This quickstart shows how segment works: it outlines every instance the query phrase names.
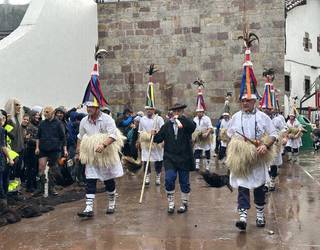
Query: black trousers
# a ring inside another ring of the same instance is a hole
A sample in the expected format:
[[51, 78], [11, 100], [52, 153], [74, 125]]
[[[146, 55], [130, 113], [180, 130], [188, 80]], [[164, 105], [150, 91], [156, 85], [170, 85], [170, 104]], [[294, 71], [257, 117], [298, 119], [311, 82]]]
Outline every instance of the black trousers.
[[26, 187], [29, 189], [37, 188], [36, 178], [38, 173], [38, 157], [39, 156], [35, 155], [35, 149], [33, 148], [28, 148], [25, 150], [24, 165], [25, 163], [26, 173]]
[[[245, 209], [250, 209], [250, 190], [247, 188], [241, 186], [239, 187], [238, 188], [238, 209], [242, 208]], [[259, 206], [261, 206], [265, 205], [265, 196], [264, 185], [262, 185], [254, 189], [254, 203]]]
[[[201, 159], [202, 152], [203, 150], [198, 149], [194, 151], [194, 158], [197, 159]], [[211, 154], [210, 150], [206, 150], [205, 153], [206, 159], [207, 159], [209, 160], [211, 156]]]
[[276, 165], [272, 165], [270, 168], [270, 169], [269, 173], [270, 177], [274, 178], [278, 175], [277, 172], [277, 166]]
[[[94, 194], [96, 193], [96, 189], [97, 179], [86, 179], [86, 194]], [[114, 179], [111, 179], [104, 181], [105, 189], [107, 192], [111, 192], [115, 191], [115, 181]]]
[[299, 148], [294, 148], [287, 146], [285, 148], [286, 152], [298, 153], [299, 152]]
[[216, 136], [216, 142], [215, 149], [215, 153], [218, 154], [219, 153], [219, 149], [221, 144], [221, 141], [220, 141], [218, 136]]
[[221, 160], [226, 156], [226, 150], [227, 148], [223, 146], [220, 146], [219, 152], [218, 159]]
[[[162, 167], [163, 163], [163, 161], [155, 161], [154, 164], [155, 170], [157, 174], [160, 174], [161, 172]], [[147, 173], [151, 173], [151, 163], [153, 162], [149, 162], [148, 171]], [[143, 167], [144, 165], [144, 169], [145, 169], [147, 162], [144, 162]]]
[[8, 191], [9, 181], [9, 168], [8, 166], [4, 166], [2, 170], [0, 172], [0, 199], [6, 199]]
[[18, 152], [19, 155], [20, 156], [15, 159], [14, 164], [11, 168], [10, 166], [10, 171], [9, 176], [12, 181], [15, 178], [20, 178], [21, 182], [25, 182], [26, 179], [24, 166], [23, 162], [23, 158], [24, 152], [22, 151], [23, 152]]

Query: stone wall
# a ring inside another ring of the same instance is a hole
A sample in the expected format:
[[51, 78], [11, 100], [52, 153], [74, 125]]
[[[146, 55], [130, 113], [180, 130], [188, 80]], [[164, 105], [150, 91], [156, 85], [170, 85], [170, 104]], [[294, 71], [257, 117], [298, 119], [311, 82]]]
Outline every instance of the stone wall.
[[[195, 109], [197, 87], [191, 84], [198, 77], [206, 81], [205, 92], [205, 100], [207, 104], [209, 113], [213, 117], [219, 116], [223, 110], [224, 97], [229, 90], [233, 93], [233, 111], [237, 109], [237, 98], [239, 91], [243, 59], [243, 43], [236, 38], [242, 34], [243, 26], [244, 0], [151, 0], [98, 4], [99, 38], [100, 46], [110, 50], [108, 57], [102, 64], [100, 71], [102, 82], [105, 86], [113, 111], [121, 111], [124, 105], [130, 105], [135, 110], [141, 110], [144, 106], [148, 76], [144, 73], [150, 63], [155, 63], [160, 71], [155, 74], [156, 83], [156, 104], [160, 109], [165, 110], [173, 103], [178, 102], [186, 103], [190, 112]], [[263, 67], [274, 67], [276, 71], [276, 87], [282, 90], [284, 85], [283, 67], [284, 61], [284, 34], [285, 30], [284, 5], [283, 0], [245, 0], [245, 10], [250, 31], [256, 33], [260, 39], [260, 44], [254, 46], [252, 59], [261, 90], [264, 84], [262, 73]]]

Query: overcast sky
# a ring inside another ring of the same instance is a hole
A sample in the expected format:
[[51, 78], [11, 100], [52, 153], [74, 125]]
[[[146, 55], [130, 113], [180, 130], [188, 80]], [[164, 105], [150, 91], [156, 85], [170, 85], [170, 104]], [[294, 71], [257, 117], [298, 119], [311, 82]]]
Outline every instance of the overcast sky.
[[0, 0], [0, 4], [6, 3], [15, 4], [26, 4], [30, 3], [31, 0]]

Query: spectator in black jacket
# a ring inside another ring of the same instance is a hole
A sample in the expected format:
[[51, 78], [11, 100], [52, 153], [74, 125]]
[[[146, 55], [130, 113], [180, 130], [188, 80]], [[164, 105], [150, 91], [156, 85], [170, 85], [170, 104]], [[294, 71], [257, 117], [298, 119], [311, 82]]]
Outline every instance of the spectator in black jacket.
[[[51, 107], [45, 107], [44, 112], [45, 120], [41, 121], [39, 126], [37, 138], [36, 143], [36, 147], [35, 151], [36, 155], [39, 155], [39, 171], [41, 186], [40, 192], [43, 193], [44, 189], [44, 185], [46, 181], [44, 174], [45, 168], [48, 162], [49, 169], [55, 167], [60, 154], [61, 149], [63, 146], [63, 152], [65, 157], [68, 157], [68, 153], [67, 151], [65, 131], [61, 122], [54, 117], [54, 109]], [[54, 188], [54, 184], [52, 180], [49, 180], [49, 194], [58, 195]]]
[[40, 120], [40, 115], [38, 112], [34, 111], [30, 111], [30, 121], [26, 129], [25, 142], [25, 148], [24, 161], [26, 169], [26, 174], [27, 180], [26, 184], [27, 192], [34, 192], [37, 187], [36, 179], [38, 172], [38, 157], [35, 153], [36, 146], [36, 142]]
[[64, 128], [66, 134], [67, 126], [66, 111], [64, 107], [63, 106], [59, 106], [59, 107], [55, 109], [55, 112], [54, 117], [59, 120], [63, 124], [63, 128]]

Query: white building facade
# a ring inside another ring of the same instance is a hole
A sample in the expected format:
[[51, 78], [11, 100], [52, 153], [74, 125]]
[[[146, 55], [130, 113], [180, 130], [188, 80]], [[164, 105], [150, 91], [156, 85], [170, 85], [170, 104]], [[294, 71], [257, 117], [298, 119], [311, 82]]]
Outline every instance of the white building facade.
[[[289, 107], [289, 97], [297, 97], [297, 107], [300, 107], [300, 102], [309, 97], [311, 97], [302, 103], [302, 107], [306, 109], [307, 107], [316, 108], [316, 95], [310, 96], [315, 93], [320, 74], [320, 0], [286, 0], [286, 10], [287, 14], [286, 19], [286, 43], [285, 66], [285, 89], [286, 93], [285, 102], [285, 112], [286, 116], [290, 112]], [[311, 119], [314, 120], [315, 113]]]

